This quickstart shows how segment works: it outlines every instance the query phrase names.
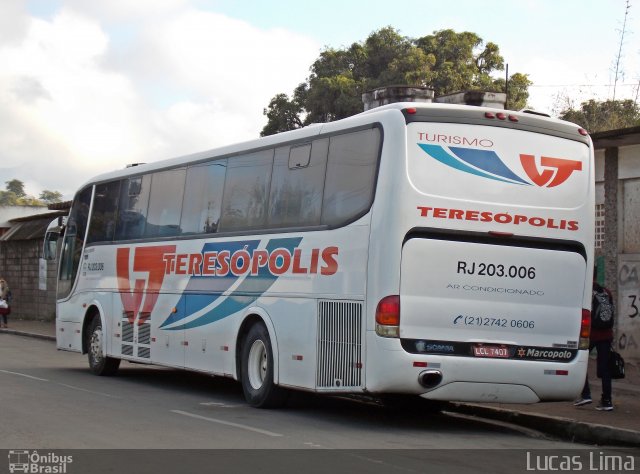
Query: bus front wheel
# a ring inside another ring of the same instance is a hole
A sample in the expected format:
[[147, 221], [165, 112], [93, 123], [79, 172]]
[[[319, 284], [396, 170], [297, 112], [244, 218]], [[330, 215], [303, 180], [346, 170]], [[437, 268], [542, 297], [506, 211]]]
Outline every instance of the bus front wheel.
[[241, 378], [244, 395], [246, 400], [251, 406], [259, 408], [275, 408], [283, 405], [286, 400], [286, 392], [274, 384], [274, 359], [269, 335], [266, 327], [262, 324], [254, 324], [249, 331], [243, 344], [241, 362]]
[[118, 370], [120, 363], [120, 359], [111, 358], [104, 355], [104, 348], [105, 340], [100, 319], [97, 315], [92, 321], [88, 333], [87, 347], [89, 366], [91, 371], [97, 375], [112, 375]]

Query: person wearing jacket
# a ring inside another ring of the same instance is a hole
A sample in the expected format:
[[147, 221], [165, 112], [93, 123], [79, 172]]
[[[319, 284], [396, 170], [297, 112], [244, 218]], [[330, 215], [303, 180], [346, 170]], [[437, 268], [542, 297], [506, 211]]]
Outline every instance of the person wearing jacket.
[[[609, 363], [613, 339], [613, 327], [601, 328], [595, 327], [592, 322], [590, 337], [589, 353], [595, 348], [597, 353], [597, 373], [602, 382], [602, 393], [601, 400], [596, 409], [602, 411], [613, 411], [612, 396], [612, 384], [611, 371]], [[613, 297], [610, 290], [598, 284], [595, 278], [596, 276], [594, 270], [593, 293], [594, 295], [592, 309], [592, 318], [596, 310], [596, 293], [602, 294], [602, 292], [607, 293], [611, 307], [613, 308]], [[581, 396], [573, 405], [577, 407], [586, 405], [592, 403], [589, 381], [587, 375]], [[613, 318], [613, 309], [612, 310], [611, 318]]]

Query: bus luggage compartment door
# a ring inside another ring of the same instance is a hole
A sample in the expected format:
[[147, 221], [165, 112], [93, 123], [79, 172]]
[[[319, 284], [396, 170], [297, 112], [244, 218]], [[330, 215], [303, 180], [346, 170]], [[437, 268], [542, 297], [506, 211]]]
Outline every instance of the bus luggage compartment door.
[[[563, 249], [505, 245], [481, 242], [424, 238], [412, 238], [406, 242], [403, 248], [401, 268], [401, 308], [400, 335], [402, 339], [421, 340], [424, 348], [433, 342], [434, 352], [444, 354], [438, 347], [457, 352], [455, 345], [439, 344], [438, 341], [465, 342], [463, 355], [475, 356], [514, 357], [513, 347], [520, 345], [526, 347], [552, 347], [577, 349], [580, 328], [586, 266], [585, 258], [581, 253]], [[499, 351], [489, 354], [475, 353], [477, 343], [492, 343], [512, 347], [510, 355]]]

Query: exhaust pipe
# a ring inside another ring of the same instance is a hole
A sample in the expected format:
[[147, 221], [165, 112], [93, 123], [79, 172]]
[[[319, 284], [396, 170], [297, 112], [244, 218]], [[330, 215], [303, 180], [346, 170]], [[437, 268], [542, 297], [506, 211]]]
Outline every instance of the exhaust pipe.
[[441, 383], [443, 377], [441, 372], [438, 370], [427, 370], [420, 373], [418, 377], [418, 381], [423, 387], [428, 389], [436, 387], [437, 385]]

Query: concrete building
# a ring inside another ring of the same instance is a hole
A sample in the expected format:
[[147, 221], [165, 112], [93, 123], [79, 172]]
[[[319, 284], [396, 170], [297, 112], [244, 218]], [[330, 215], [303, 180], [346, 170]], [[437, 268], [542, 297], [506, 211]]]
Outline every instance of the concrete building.
[[596, 133], [592, 134], [596, 158], [596, 223], [595, 248], [600, 280], [613, 291], [617, 304], [617, 319], [615, 331], [615, 345], [626, 360], [640, 361], [640, 182], [640, 127], [622, 129]]
[[9, 326], [12, 318], [43, 320], [55, 320], [56, 269], [58, 262], [42, 260], [43, 244], [45, 232], [49, 224], [59, 216], [66, 215], [69, 211], [55, 211], [31, 216], [15, 218], [9, 221], [9, 229], [0, 238], [0, 276], [6, 280], [12, 292], [13, 298], [11, 306], [12, 311], [9, 317]]

